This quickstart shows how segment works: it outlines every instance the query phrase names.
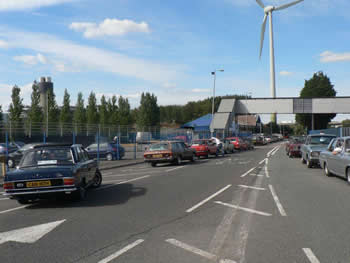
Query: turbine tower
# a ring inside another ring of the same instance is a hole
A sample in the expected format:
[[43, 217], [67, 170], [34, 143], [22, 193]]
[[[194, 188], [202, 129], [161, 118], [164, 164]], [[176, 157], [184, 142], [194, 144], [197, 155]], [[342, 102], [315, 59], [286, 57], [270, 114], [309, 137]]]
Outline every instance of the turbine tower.
[[[263, 48], [264, 38], [266, 27], [267, 18], [269, 17], [270, 45], [270, 78], [271, 84], [270, 82], [271, 94], [272, 98], [276, 98], [275, 74], [275, 65], [274, 48], [273, 27], [273, 22], [272, 15], [273, 11], [276, 11], [288, 8], [289, 7], [297, 4], [305, 0], [299, 0], [286, 4], [277, 7], [273, 6], [265, 6], [262, 1], [263, 0], [256, 0], [257, 4], [262, 8], [264, 9], [264, 13], [265, 13], [264, 17], [261, 31], [260, 50], [259, 58], [261, 59], [262, 52]], [[271, 122], [276, 122], [276, 114], [272, 114], [271, 118]]]

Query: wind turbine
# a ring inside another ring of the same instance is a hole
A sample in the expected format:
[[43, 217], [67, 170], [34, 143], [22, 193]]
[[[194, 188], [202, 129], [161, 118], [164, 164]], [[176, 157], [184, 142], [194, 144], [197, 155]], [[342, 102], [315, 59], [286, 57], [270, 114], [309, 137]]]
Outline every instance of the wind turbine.
[[[264, 38], [266, 27], [267, 17], [269, 17], [270, 43], [270, 72], [271, 84], [270, 82], [271, 94], [272, 98], [276, 98], [275, 76], [275, 65], [274, 48], [273, 27], [272, 12], [282, 10], [297, 4], [305, 0], [298, 0], [287, 4], [281, 5], [277, 7], [273, 6], [265, 6], [262, 1], [263, 0], [256, 0], [257, 4], [262, 8], [264, 9], [264, 13], [265, 13], [264, 17], [261, 31], [260, 50], [259, 58], [261, 59], [262, 52], [263, 48]], [[274, 114], [272, 116], [272, 120], [270, 121], [276, 122], [276, 115]]]

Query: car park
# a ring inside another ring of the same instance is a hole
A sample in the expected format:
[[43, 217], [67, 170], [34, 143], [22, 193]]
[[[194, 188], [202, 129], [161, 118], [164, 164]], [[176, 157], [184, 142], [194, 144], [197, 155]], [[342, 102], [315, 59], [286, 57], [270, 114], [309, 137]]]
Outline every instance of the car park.
[[104, 142], [99, 144], [95, 143], [94, 143], [88, 146], [86, 149], [88, 153], [91, 158], [97, 158], [97, 156], [102, 159], [105, 159], [109, 161], [122, 159], [125, 155], [125, 149], [119, 144], [112, 142]]
[[176, 141], [165, 141], [160, 143], [152, 144], [144, 153], [144, 161], [151, 164], [154, 168], [158, 163], [174, 163], [181, 164], [183, 160], [189, 160], [193, 162], [195, 161], [196, 153], [192, 148], [186, 146], [184, 142]]
[[330, 176], [335, 175], [345, 178], [350, 185], [350, 137], [342, 137], [338, 138], [332, 140], [327, 149], [321, 152], [320, 157], [320, 165], [324, 172], [326, 176]]
[[98, 168], [96, 161], [89, 158], [88, 154], [83, 147], [79, 145], [47, 144], [39, 144], [25, 152], [17, 169], [6, 174], [3, 187], [5, 191], [4, 195], [16, 200], [21, 204], [25, 204], [37, 199], [45, 199], [53, 196], [62, 195], [67, 195], [76, 200], [84, 199], [88, 187], [92, 187], [96, 188], [100, 186], [102, 181], [102, 176]]
[[321, 151], [326, 150], [329, 144], [336, 136], [335, 135], [325, 134], [316, 134], [312, 135], [309, 135], [306, 139], [305, 143], [301, 147], [301, 159], [303, 164], [305, 164], [306, 163], [308, 168], [311, 168], [316, 165], [319, 165], [319, 158]]

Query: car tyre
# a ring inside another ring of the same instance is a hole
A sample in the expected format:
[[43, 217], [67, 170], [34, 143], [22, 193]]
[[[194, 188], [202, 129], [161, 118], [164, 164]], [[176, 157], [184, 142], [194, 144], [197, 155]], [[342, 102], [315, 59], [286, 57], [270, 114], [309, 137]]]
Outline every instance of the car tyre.
[[181, 165], [182, 161], [182, 159], [180, 155], [178, 155], [177, 160], [177, 165]]
[[113, 159], [113, 155], [110, 153], [109, 152], [106, 156], [106, 158], [108, 161], [112, 161]]
[[332, 175], [328, 168], [328, 166], [326, 162], [324, 165], [324, 172], [327, 177], [330, 177]]
[[306, 161], [307, 168], [312, 168], [313, 167], [312, 163], [309, 159], [308, 157]]
[[86, 190], [84, 186], [80, 186], [73, 194], [73, 201], [83, 201], [86, 197]]
[[302, 156], [301, 158], [301, 163], [304, 164], [307, 162], [305, 160]]
[[30, 203], [30, 200], [26, 198], [21, 198], [17, 199], [17, 202], [22, 205], [25, 205]]
[[97, 188], [101, 186], [102, 182], [102, 175], [100, 171], [98, 170], [96, 170], [95, 175], [92, 186], [92, 188]]
[[157, 165], [157, 163], [156, 162], [152, 162], [151, 165], [152, 167], [156, 167]]

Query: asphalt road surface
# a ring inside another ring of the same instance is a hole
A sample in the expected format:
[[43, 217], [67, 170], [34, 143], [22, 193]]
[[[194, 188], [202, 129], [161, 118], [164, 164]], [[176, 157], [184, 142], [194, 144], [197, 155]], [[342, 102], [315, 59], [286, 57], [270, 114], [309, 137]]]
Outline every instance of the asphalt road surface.
[[105, 184], [99, 189], [89, 191], [86, 201], [74, 202], [56, 200], [42, 201], [22, 207], [13, 200], [0, 198], [0, 262], [36, 263], [41, 262], [94, 262], [98, 263], [117, 262], [146, 262], [150, 263], [161, 262], [173, 263], [214, 262], [225, 263], [242, 262], [253, 263], [290, 262], [327, 263], [350, 262], [350, 188], [343, 179], [325, 177], [320, 169], [308, 169], [297, 159], [288, 159], [281, 144], [273, 144], [250, 151], [184, 164], [180, 166], [164, 165], [154, 168], [144, 164], [107, 171], [103, 174]]

